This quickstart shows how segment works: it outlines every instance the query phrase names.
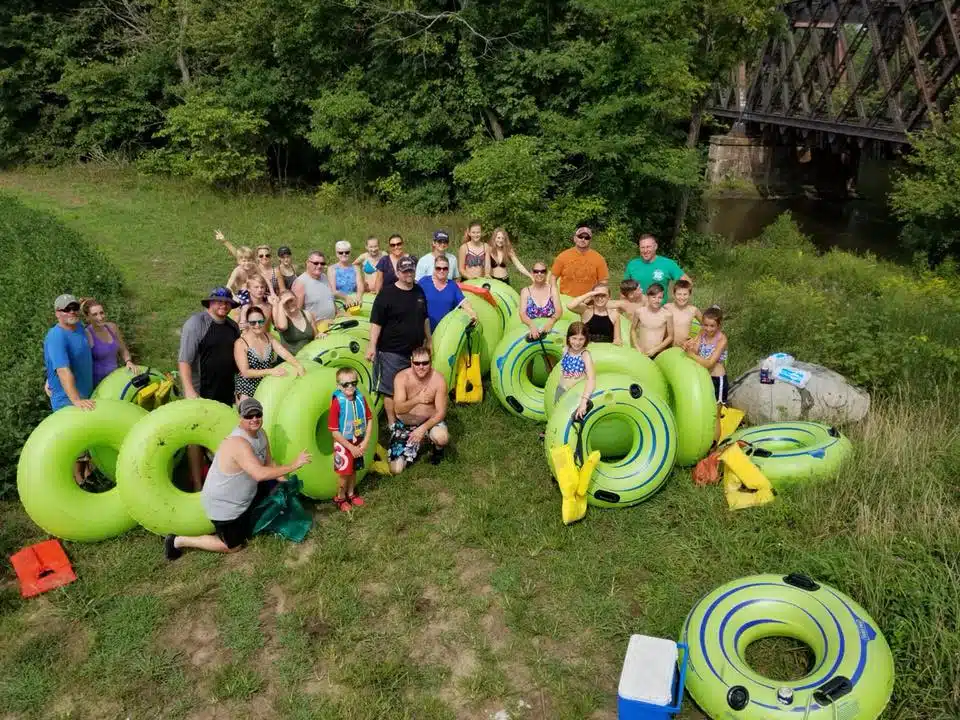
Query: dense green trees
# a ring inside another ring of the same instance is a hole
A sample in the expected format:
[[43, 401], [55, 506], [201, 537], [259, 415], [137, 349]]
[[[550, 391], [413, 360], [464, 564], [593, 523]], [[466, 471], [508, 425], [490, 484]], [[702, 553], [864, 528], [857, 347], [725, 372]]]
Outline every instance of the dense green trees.
[[6, 0], [0, 16], [0, 162], [48, 161], [115, 156], [142, 161], [144, 167], [230, 184], [267, 177], [331, 184], [342, 192], [372, 193], [428, 213], [461, 203], [483, 216], [496, 212], [519, 233], [533, 232], [546, 210], [555, 217], [666, 223], [679, 190], [699, 182], [698, 157], [685, 141], [691, 112], [712, 78], [725, 71], [766, 32], [773, 16], [770, 0], [400, 0]]

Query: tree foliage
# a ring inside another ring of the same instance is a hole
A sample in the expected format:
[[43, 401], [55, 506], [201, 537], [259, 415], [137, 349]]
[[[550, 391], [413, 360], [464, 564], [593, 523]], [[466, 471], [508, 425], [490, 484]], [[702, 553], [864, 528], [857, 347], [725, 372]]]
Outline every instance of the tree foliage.
[[913, 137], [913, 152], [905, 157], [909, 168], [897, 177], [890, 197], [891, 205], [898, 216], [907, 223], [902, 231], [904, 239], [918, 250], [926, 253], [931, 264], [936, 265], [948, 255], [960, 253], [960, 99], [948, 111], [944, 122]]
[[[598, 221], [666, 223], [677, 192], [699, 181], [698, 157], [684, 142], [690, 112], [709, 84], [751, 51], [775, 17], [773, 0], [504, 0], [495, 4], [457, 0], [47, 0], [10, 0], [0, 11], [0, 161], [52, 161], [113, 155], [146, 159], [145, 167], [187, 174], [212, 183], [235, 183], [263, 175], [339, 187], [351, 193], [374, 194], [428, 213], [469, 202], [491, 212], [499, 205], [517, 233], [545, 232], [542, 213], [564, 208], [571, 215], [596, 214]], [[511, 149], [522, 146], [548, 165], [549, 177], [517, 192], [518, 207], [505, 207], [505, 197], [480, 197], [481, 191], [502, 192], [500, 181], [477, 179], [475, 169], [509, 166]]]

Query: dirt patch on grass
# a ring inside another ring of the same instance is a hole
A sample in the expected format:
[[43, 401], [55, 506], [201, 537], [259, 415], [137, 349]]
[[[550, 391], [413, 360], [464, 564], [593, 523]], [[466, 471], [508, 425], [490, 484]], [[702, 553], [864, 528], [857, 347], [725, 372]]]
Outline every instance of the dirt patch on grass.
[[220, 642], [213, 606], [207, 603], [193, 605], [177, 614], [175, 619], [162, 634], [159, 646], [170, 648], [182, 654], [189, 666], [205, 668], [204, 675], [224, 663], [226, 653]]
[[459, 580], [466, 590], [474, 595], [487, 596], [491, 595], [493, 590], [490, 580], [496, 567], [487, 553], [481, 550], [472, 548], [463, 548], [456, 553], [456, 567]]

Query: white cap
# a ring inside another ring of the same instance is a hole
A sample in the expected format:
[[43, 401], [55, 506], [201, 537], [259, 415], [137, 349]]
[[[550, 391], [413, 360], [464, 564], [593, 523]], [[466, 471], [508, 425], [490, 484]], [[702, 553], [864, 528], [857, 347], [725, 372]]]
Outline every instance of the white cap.
[[335, 252], [351, 251], [351, 245], [348, 241], [344, 240], [336, 241], [335, 248]]

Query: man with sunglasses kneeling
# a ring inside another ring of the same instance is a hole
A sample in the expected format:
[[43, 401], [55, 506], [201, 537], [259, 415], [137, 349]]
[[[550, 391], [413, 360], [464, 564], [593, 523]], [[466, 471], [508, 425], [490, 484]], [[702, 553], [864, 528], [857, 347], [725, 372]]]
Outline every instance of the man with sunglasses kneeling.
[[271, 456], [268, 439], [263, 429], [263, 407], [257, 399], [248, 397], [239, 403], [240, 423], [218, 448], [200, 493], [200, 500], [206, 514], [213, 524], [215, 534], [196, 536], [167, 535], [164, 539], [165, 556], [169, 561], [181, 557], [184, 548], [192, 548], [214, 552], [229, 553], [240, 550], [253, 535], [253, 509], [259, 500], [271, 491], [274, 481], [286, 481], [285, 476], [311, 462], [312, 456], [304, 449], [293, 462], [285, 465], [277, 465]]
[[409, 464], [417, 459], [423, 442], [428, 439], [434, 445], [430, 461], [434, 464], [440, 463], [444, 449], [449, 442], [449, 433], [444, 421], [448, 405], [448, 388], [443, 376], [432, 368], [430, 348], [418, 347], [411, 353], [411, 367], [398, 372], [394, 380], [394, 410], [397, 418], [392, 427], [388, 456], [391, 472], [398, 475]]

